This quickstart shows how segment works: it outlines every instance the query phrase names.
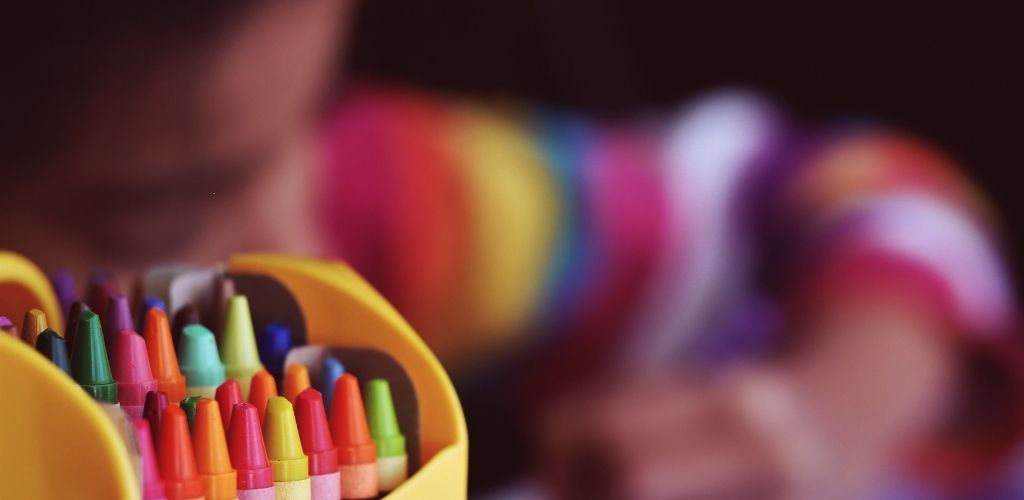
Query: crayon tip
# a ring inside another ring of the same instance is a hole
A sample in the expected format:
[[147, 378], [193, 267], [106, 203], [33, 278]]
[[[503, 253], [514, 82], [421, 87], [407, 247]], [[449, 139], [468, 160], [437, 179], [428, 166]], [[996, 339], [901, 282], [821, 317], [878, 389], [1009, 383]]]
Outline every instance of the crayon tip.
[[0, 332], [7, 335], [17, 338], [18, 336], [17, 329], [14, 323], [10, 319], [5, 316], [0, 316]]
[[235, 295], [229, 299], [219, 345], [226, 372], [226, 376], [238, 380], [244, 397], [249, 394], [249, 384], [252, 376], [263, 368], [259, 359], [247, 296]]
[[104, 334], [106, 341], [106, 346], [109, 352], [116, 352], [115, 347], [118, 333], [122, 330], [127, 329], [134, 330], [134, 326], [131, 315], [131, 311], [128, 299], [123, 295], [118, 294], [110, 297], [106, 313], [102, 320]]
[[66, 327], [64, 336], [67, 346], [68, 353], [73, 354], [78, 331], [78, 327], [82, 312], [90, 309], [81, 301], [74, 301], [68, 309]]
[[147, 323], [147, 314], [149, 310], [155, 308], [166, 313], [166, 305], [160, 297], [150, 296], [146, 296], [142, 301], [140, 308], [137, 315], [138, 321], [137, 321], [140, 326], [139, 331], [145, 331]]
[[263, 428], [268, 457], [272, 467], [275, 482], [285, 482], [296, 481], [308, 478], [308, 460], [303, 451], [292, 405], [285, 397], [277, 396], [268, 400]]
[[185, 378], [180, 369], [170, 330], [166, 313], [158, 308], [151, 308], [146, 312], [144, 323], [145, 328], [143, 331], [150, 365], [154, 377], [157, 381], [158, 389], [166, 393], [169, 398], [174, 401], [179, 401], [186, 396]]
[[193, 425], [193, 445], [196, 455], [197, 468], [203, 481], [207, 500], [231, 500], [237, 497], [237, 481], [236, 474], [231, 465], [221, 414], [217, 402], [209, 399], [203, 399], [198, 402], [196, 408], [195, 421]]
[[194, 423], [196, 414], [197, 406], [198, 402], [203, 398], [201, 396], [193, 395], [194, 396], [189, 396], [179, 402], [179, 405], [185, 413], [188, 419], [189, 428], [191, 429]]
[[278, 396], [276, 382], [271, 374], [265, 370], [261, 370], [252, 377], [251, 384], [251, 389], [248, 400], [252, 404], [257, 408], [258, 414], [261, 422], [263, 422], [267, 403], [269, 399]]
[[321, 393], [313, 388], [308, 388], [300, 393], [296, 399], [294, 406], [294, 410], [302, 447], [309, 460], [309, 474], [314, 475], [330, 474], [338, 471], [338, 458], [337, 449], [332, 440], [323, 400]]
[[250, 403], [241, 403], [234, 406], [228, 435], [229, 451], [232, 466], [237, 470], [237, 485], [240, 490], [246, 490], [267, 488], [273, 486], [273, 472], [268, 459], [257, 409]]
[[319, 391], [323, 394], [325, 408], [331, 408], [333, 402], [334, 388], [337, 380], [344, 372], [344, 368], [341, 362], [332, 355], [324, 359], [322, 366]]
[[240, 386], [236, 380], [229, 379], [216, 388], [215, 398], [219, 406], [225, 432], [227, 431], [229, 427], [234, 405], [245, 402], [241, 396]]
[[371, 463], [376, 460], [376, 452], [375, 445], [370, 436], [359, 385], [357, 378], [349, 373], [340, 376], [336, 383], [334, 399], [331, 409], [330, 421], [332, 438], [338, 450], [338, 456], [339, 464], [344, 465]]
[[372, 438], [376, 444], [378, 457], [385, 457], [402, 455], [406, 454], [405, 436], [400, 431], [388, 382], [381, 378], [376, 378], [369, 381], [367, 385], [367, 400], [366, 412]]
[[277, 379], [281, 379], [284, 375], [284, 365], [286, 357], [293, 345], [291, 332], [287, 325], [280, 323], [270, 323], [261, 331], [258, 340], [258, 349], [261, 361], [268, 371]]
[[33, 347], [36, 343], [36, 339], [42, 332], [48, 328], [48, 323], [45, 313], [39, 309], [34, 308], [26, 312], [22, 325], [21, 334], [21, 339]]
[[304, 390], [311, 387], [310, 377], [307, 367], [300, 363], [292, 363], [286, 368], [285, 383], [285, 396], [290, 402], [294, 403], [296, 397]]
[[70, 363], [65, 340], [52, 329], [47, 329], [36, 338], [36, 350], [52, 361], [56, 366], [69, 375], [70, 375]]
[[118, 390], [111, 371], [99, 318], [96, 314], [90, 311], [86, 311], [81, 314], [78, 329], [76, 344], [71, 360], [73, 378], [95, 399], [99, 401], [114, 404], [118, 404]]
[[141, 458], [142, 480], [142, 498], [145, 500], [166, 499], [166, 488], [160, 474], [159, 466], [154, 448], [154, 439], [152, 435], [150, 423], [146, 419], [138, 418], [133, 418], [132, 423]]
[[236, 288], [234, 280], [221, 274], [216, 280], [214, 290], [214, 305], [213, 318], [215, 327], [220, 328], [223, 332], [224, 323], [227, 309], [227, 305], [231, 297], [236, 295]]
[[71, 273], [65, 270], [61, 270], [51, 275], [50, 280], [52, 286], [56, 294], [62, 311], [68, 311], [69, 307], [77, 298], [75, 282], [74, 278]]
[[137, 417], [142, 415], [146, 394], [151, 391], [158, 389], [157, 382], [153, 377], [144, 339], [134, 331], [125, 329], [117, 335], [115, 356], [113, 366], [114, 377], [118, 383], [119, 400], [122, 407], [130, 416]]
[[167, 496], [172, 499], [193, 498], [200, 498], [203, 494], [203, 485], [198, 473], [186, 415], [182, 409], [176, 406], [168, 406], [164, 411], [159, 438], [158, 450], [161, 475], [166, 483]]
[[183, 331], [180, 346], [180, 369], [185, 375], [188, 387], [215, 387], [224, 382], [225, 376], [224, 366], [221, 361], [213, 334], [205, 326], [195, 324], [186, 326]]
[[88, 283], [88, 295], [87, 304], [90, 310], [95, 311], [100, 317], [101, 323], [106, 324], [106, 313], [110, 298], [119, 293], [119, 286], [114, 277], [108, 273], [102, 271], [98, 271], [91, 274]]
[[180, 339], [183, 331], [186, 326], [197, 324], [201, 324], [198, 308], [190, 303], [180, 309], [175, 313], [173, 318], [172, 335], [173, 345], [180, 347]]
[[159, 434], [164, 410], [169, 406], [169, 402], [167, 394], [161, 391], [149, 391], [146, 396], [143, 412], [143, 417], [150, 423], [151, 432], [154, 437], [154, 443], [159, 443]]

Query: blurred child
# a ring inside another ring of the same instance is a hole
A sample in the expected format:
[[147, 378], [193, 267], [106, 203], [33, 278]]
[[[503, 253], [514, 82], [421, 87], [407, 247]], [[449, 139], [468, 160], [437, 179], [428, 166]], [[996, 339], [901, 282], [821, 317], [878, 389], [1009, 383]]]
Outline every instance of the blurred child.
[[53, 13], [22, 6], [18, 35], [39, 45], [22, 53], [6, 95], [15, 99], [3, 136], [0, 247], [20, 251], [48, 268], [107, 269], [125, 277], [157, 261], [216, 262], [232, 252], [256, 250], [344, 257], [386, 294], [419, 329], [463, 386], [475, 456], [497, 460], [514, 448], [517, 425], [540, 413], [535, 462], [548, 492], [562, 498], [858, 498], [882, 494], [888, 485], [940, 494], [964, 493], [992, 478], [1019, 438], [1018, 358], [1009, 341], [1015, 310], [986, 205], [943, 156], [915, 140], [879, 129], [808, 132], [749, 94], [720, 94], [699, 101], [676, 117], [644, 122], [601, 123], [566, 114], [503, 106], [489, 108], [393, 91], [351, 90], [337, 107], [322, 106], [349, 3], [314, 0], [305, 2], [235, 2], [89, 6]]

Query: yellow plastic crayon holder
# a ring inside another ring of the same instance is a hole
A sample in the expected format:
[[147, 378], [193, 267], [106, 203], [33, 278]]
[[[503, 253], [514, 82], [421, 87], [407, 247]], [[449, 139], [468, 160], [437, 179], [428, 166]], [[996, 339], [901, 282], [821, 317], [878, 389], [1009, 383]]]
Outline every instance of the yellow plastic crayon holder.
[[[244, 254], [231, 257], [226, 268], [229, 272], [259, 274], [276, 279], [295, 296], [304, 316], [309, 344], [377, 349], [393, 357], [406, 371], [413, 384], [419, 404], [422, 467], [385, 498], [398, 500], [430, 498], [459, 499], [466, 498], [468, 447], [466, 427], [460, 403], [449, 378], [434, 355], [396, 310], [348, 266], [338, 262], [260, 254]], [[129, 454], [113, 426], [100, 409], [73, 381], [31, 348], [14, 338], [0, 339], [0, 391], [5, 403], [0, 413], [0, 480], [11, 498], [93, 498], [128, 499], [140, 497], [137, 477]], [[43, 274], [23, 257], [0, 251], [0, 291], [17, 290], [18, 308], [39, 307], [50, 317], [60, 318], [56, 299]], [[6, 299], [0, 294], [0, 312]]]

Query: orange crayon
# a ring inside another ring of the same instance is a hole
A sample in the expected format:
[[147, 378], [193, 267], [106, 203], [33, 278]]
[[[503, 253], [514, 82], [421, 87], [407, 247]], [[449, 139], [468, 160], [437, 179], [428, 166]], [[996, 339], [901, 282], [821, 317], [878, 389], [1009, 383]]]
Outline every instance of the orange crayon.
[[334, 443], [338, 450], [338, 459], [341, 476], [341, 497], [345, 499], [375, 498], [379, 492], [379, 481], [375, 442], [371, 439], [358, 380], [351, 373], [346, 373], [336, 380], [334, 398], [332, 403], [330, 419], [331, 432]]
[[201, 477], [206, 500], [231, 500], [237, 497], [236, 473], [231, 464], [220, 410], [217, 402], [210, 399], [202, 399], [197, 403], [195, 419], [193, 425], [193, 444], [198, 472]]
[[300, 363], [294, 363], [287, 366], [285, 375], [284, 386], [285, 396], [290, 402], [294, 404], [295, 400], [300, 393], [306, 389], [311, 387], [311, 383], [309, 373], [307, 367]]
[[145, 316], [145, 328], [143, 333], [146, 344], [152, 374], [157, 381], [157, 388], [167, 394], [168, 399], [176, 404], [186, 397], [186, 383], [184, 375], [181, 373], [174, 345], [172, 341], [168, 319], [165, 312], [157, 308], [150, 308]]
[[271, 374], [266, 369], [261, 369], [252, 377], [248, 402], [254, 405], [257, 409], [261, 423], [264, 421], [266, 406], [269, 399], [278, 396], [276, 382]]

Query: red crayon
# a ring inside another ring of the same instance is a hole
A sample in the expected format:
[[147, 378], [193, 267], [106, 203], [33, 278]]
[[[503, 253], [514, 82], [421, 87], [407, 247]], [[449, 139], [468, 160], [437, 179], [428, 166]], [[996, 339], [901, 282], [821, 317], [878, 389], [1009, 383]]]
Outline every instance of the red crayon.
[[321, 393], [313, 388], [307, 388], [295, 398], [294, 410], [303, 451], [308, 458], [312, 500], [333, 500], [341, 498], [340, 483], [340, 475], [337, 449], [333, 443]]
[[165, 484], [161, 477], [156, 455], [150, 424], [146, 419], [138, 418], [133, 418], [132, 422], [141, 457], [142, 467], [142, 499], [147, 500], [155, 500], [166, 499], [166, 489]]
[[116, 348], [113, 366], [113, 374], [118, 383], [118, 396], [122, 409], [132, 417], [142, 417], [147, 393], [157, 390], [157, 383], [152, 374], [145, 342], [143, 338], [132, 330], [124, 329], [117, 335], [115, 344]]
[[110, 298], [120, 293], [120, 288], [115, 278], [107, 273], [97, 272], [90, 277], [87, 304], [89, 309], [97, 313], [100, 317], [101, 324], [106, 324], [107, 319], [106, 314]]
[[234, 379], [228, 379], [216, 389], [215, 398], [218, 403], [222, 417], [222, 422], [226, 434], [230, 427], [230, 423], [233, 412], [234, 405], [245, 402], [241, 396], [241, 391], [239, 383]]
[[342, 498], [362, 499], [376, 497], [379, 492], [379, 479], [375, 444], [370, 435], [364, 407], [358, 381], [352, 374], [346, 373], [336, 380], [334, 398], [332, 403], [330, 423], [333, 440], [338, 449], [338, 458], [341, 474], [341, 490]]
[[275, 500], [275, 488], [273, 482], [273, 474], [263, 439], [261, 424], [257, 409], [250, 403], [240, 403], [233, 407], [228, 436], [229, 452], [232, 465], [237, 473], [238, 500]]
[[161, 474], [166, 484], [167, 495], [168, 499], [201, 499], [204, 494], [203, 484], [198, 472], [187, 417], [183, 410], [177, 406], [169, 406], [164, 412], [159, 439], [158, 451], [160, 459]]
[[145, 403], [143, 411], [143, 417], [149, 422], [154, 443], [159, 444], [159, 434], [164, 410], [169, 406], [168, 395], [161, 391], [148, 391], [146, 395]]

